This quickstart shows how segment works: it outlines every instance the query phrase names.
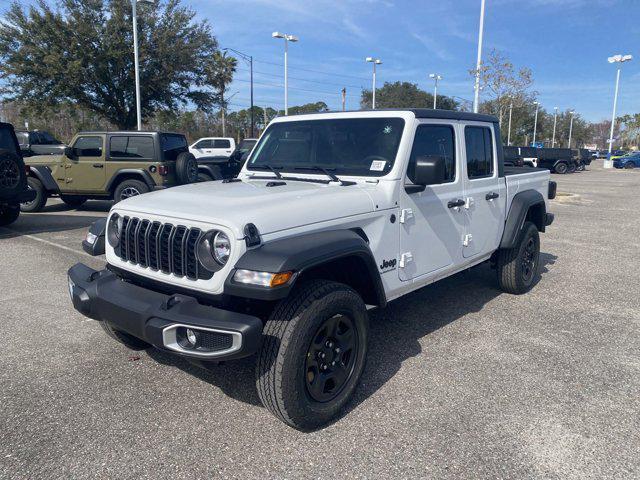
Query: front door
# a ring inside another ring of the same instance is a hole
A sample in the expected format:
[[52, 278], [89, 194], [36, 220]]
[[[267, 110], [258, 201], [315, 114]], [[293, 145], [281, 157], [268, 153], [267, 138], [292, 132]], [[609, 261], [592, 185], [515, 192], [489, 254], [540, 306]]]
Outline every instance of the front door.
[[459, 126], [463, 130], [466, 171], [464, 175], [465, 204], [463, 208], [464, 212], [467, 217], [465, 234], [463, 238], [463, 256], [467, 258], [492, 252], [497, 249], [502, 235], [506, 201], [506, 189], [504, 178], [500, 178], [497, 166], [496, 141], [492, 124], [466, 123]]
[[72, 158], [65, 157], [65, 191], [83, 193], [99, 192], [103, 190], [105, 186], [105, 166], [104, 143], [104, 136], [100, 135], [83, 135], [78, 137], [72, 146]]
[[[460, 148], [456, 140], [455, 122], [432, 122], [420, 123], [417, 127], [405, 181], [405, 186], [400, 195], [400, 243], [399, 274], [401, 280], [405, 281], [454, 268], [461, 260], [461, 239], [465, 229], [465, 216], [461, 208], [454, 206], [456, 202], [460, 202], [463, 196], [463, 178], [459, 166]], [[429, 185], [422, 191], [418, 191], [412, 183], [416, 160], [420, 156], [441, 156], [445, 158], [446, 169], [445, 182], [435, 185]]]

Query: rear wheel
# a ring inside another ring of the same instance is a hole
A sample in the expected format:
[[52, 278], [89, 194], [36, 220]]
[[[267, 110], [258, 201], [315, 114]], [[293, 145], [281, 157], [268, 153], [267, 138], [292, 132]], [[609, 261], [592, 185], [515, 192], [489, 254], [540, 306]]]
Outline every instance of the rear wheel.
[[149, 192], [149, 188], [144, 182], [137, 180], [132, 179], [128, 179], [120, 183], [116, 188], [114, 194], [114, 201], [119, 202], [128, 198], [140, 195]]
[[84, 204], [87, 200], [87, 197], [76, 195], [61, 195], [61, 200], [67, 205], [72, 208], [77, 208]]
[[631, 169], [635, 168], [635, 164], [632, 162], [627, 162], [624, 166], [625, 169]]
[[27, 177], [27, 183], [29, 190], [33, 190], [36, 192], [36, 196], [32, 201], [23, 203], [20, 205], [20, 209], [24, 212], [28, 212], [32, 213], [41, 211], [45, 206], [47, 201], [48, 195], [42, 183], [39, 179], [32, 177]]
[[576, 164], [572, 162], [568, 167], [568, 173], [575, 173], [576, 169], [577, 171], [577, 166]]
[[103, 330], [113, 339], [133, 350], [142, 350], [147, 348], [151, 345], [137, 338], [126, 333], [116, 329], [107, 322], [105, 321], [100, 321], [99, 323]]
[[365, 364], [367, 350], [368, 318], [365, 306], [360, 296], [351, 288], [343, 284], [322, 280], [316, 280], [301, 286], [278, 305], [265, 325], [262, 345], [259, 354], [256, 371], [256, 382], [259, 397], [266, 408], [279, 419], [296, 429], [309, 430], [325, 424], [335, 417], [349, 400], [357, 385]]
[[0, 204], [0, 226], [6, 226], [11, 224], [16, 221], [19, 217], [20, 211], [20, 204]]
[[539, 234], [536, 226], [531, 222], [525, 222], [514, 247], [510, 249], [502, 249], [498, 252], [497, 267], [498, 281], [502, 290], [508, 293], [517, 294], [521, 294], [525, 293], [531, 289], [533, 285], [538, 272], [540, 245]]
[[562, 174], [566, 174], [568, 170], [569, 169], [567, 164], [563, 162], [559, 162], [554, 168], [555, 173]]

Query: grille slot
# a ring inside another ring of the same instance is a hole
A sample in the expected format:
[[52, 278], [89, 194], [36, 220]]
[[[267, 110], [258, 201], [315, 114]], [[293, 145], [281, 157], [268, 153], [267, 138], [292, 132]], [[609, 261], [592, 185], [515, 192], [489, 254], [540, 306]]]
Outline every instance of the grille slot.
[[213, 274], [201, 266], [197, 257], [197, 245], [204, 232], [197, 228], [190, 228], [180, 225], [165, 224], [124, 216], [123, 222], [122, 238], [115, 252], [122, 260], [168, 274], [184, 277], [194, 280], [202, 279], [206, 280], [212, 278]]
[[197, 330], [199, 339], [199, 345], [209, 351], [219, 351], [228, 349], [232, 347], [233, 341], [232, 335], [215, 332], [210, 332], [199, 330]]

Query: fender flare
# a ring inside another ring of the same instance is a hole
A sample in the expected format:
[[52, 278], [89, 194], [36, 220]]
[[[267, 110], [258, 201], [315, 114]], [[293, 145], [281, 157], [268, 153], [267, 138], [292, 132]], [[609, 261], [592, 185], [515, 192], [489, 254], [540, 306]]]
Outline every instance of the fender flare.
[[38, 179], [43, 185], [45, 189], [48, 193], [59, 193], [59, 187], [52, 175], [51, 170], [46, 166], [29, 166], [30, 175], [31, 175]]
[[[383, 307], [387, 304], [386, 296], [376, 261], [364, 237], [355, 231], [343, 229], [317, 232], [281, 239], [266, 243], [257, 248], [251, 249], [244, 253], [236, 263], [225, 281], [224, 292], [234, 296], [264, 300], [277, 300], [287, 297], [297, 280], [307, 271], [315, 267], [349, 257], [358, 259], [365, 268], [373, 289], [369, 294], [370, 298], [366, 303]], [[269, 288], [237, 283], [232, 279], [237, 269], [277, 273], [291, 271], [296, 272], [291, 281], [281, 287]]]
[[109, 181], [106, 186], [106, 190], [111, 191], [112, 187], [120, 183], [120, 178], [124, 175], [137, 175], [140, 179], [146, 183], [150, 190], [153, 190], [156, 184], [150, 174], [146, 170], [142, 169], [122, 169], [117, 172]]
[[198, 172], [206, 174], [212, 177], [214, 181], [222, 179], [222, 173], [220, 168], [218, 165], [204, 164], [198, 164]]
[[500, 248], [508, 249], [514, 247], [519, 234], [523, 226], [528, 213], [531, 207], [540, 205], [542, 210], [539, 219], [533, 219], [539, 231], [544, 232], [546, 224], [546, 205], [543, 196], [536, 190], [526, 190], [515, 195], [511, 204], [505, 224], [505, 228], [503, 234], [500, 244]]

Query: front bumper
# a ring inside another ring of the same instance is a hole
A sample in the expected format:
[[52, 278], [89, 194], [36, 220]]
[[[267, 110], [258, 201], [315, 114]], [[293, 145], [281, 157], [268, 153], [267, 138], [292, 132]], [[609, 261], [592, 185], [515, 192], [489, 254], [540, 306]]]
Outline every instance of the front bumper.
[[[203, 359], [226, 360], [244, 357], [256, 352], [260, 344], [263, 325], [259, 318], [248, 315], [199, 304], [195, 298], [182, 295], [166, 295], [124, 281], [109, 270], [96, 271], [79, 262], [68, 271], [69, 291], [74, 307], [82, 314], [95, 320], [108, 322], [114, 327], [161, 349], [168, 350], [179, 355]], [[220, 349], [213, 351], [188, 350], [176, 340], [176, 330], [190, 328], [207, 335], [213, 335], [220, 339]], [[225, 335], [229, 337], [229, 343], [225, 346]]]

